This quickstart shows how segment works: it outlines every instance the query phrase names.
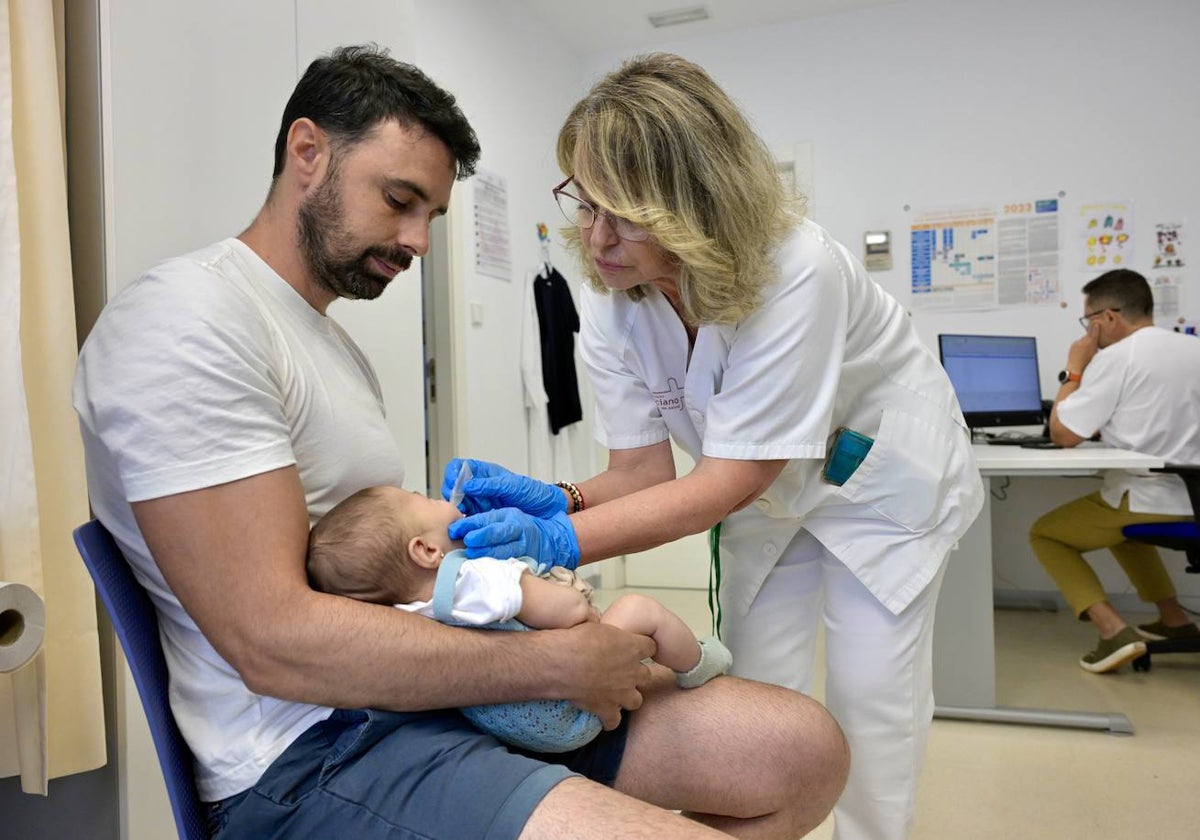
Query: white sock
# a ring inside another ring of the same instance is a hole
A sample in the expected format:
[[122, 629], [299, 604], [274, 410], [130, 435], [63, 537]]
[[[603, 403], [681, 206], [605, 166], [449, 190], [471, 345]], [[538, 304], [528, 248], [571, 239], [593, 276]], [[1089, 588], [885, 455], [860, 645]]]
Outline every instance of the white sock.
[[696, 665], [686, 672], [676, 671], [676, 679], [679, 686], [686, 689], [697, 687], [706, 683], [714, 677], [728, 672], [732, 664], [732, 655], [719, 639], [710, 636], [698, 640], [701, 653], [700, 658]]

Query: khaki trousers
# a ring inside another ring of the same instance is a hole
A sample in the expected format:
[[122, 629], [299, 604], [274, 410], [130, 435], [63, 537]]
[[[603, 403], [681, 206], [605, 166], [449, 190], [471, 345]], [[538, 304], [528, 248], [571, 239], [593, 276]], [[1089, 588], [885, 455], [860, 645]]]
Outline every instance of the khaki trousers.
[[1122, 533], [1122, 527], [1133, 524], [1181, 520], [1182, 516], [1129, 512], [1128, 494], [1122, 497], [1120, 508], [1114, 508], [1104, 501], [1098, 491], [1059, 507], [1038, 519], [1031, 528], [1030, 540], [1034, 553], [1055, 582], [1078, 617], [1082, 617], [1088, 607], [1110, 600], [1095, 572], [1082, 556], [1083, 552], [1108, 548], [1133, 584], [1142, 602], [1153, 603], [1176, 596], [1175, 588], [1155, 546], [1127, 540]]

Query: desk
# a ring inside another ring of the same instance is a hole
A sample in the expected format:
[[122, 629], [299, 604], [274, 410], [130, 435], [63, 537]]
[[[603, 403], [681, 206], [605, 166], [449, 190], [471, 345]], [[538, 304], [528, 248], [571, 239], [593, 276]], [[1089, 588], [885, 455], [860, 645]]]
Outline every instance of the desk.
[[1019, 477], [1091, 475], [1108, 468], [1143, 468], [1163, 466], [1162, 458], [1086, 443], [1072, 449], [1047, 450], [979, 444], [972, 447], [987, 489], [983, 509], [950, 558], [936, 610], [933, 653], [934, 663], [935, 717], [947, 719], [960, 719], [1108, 730], [1115, 733], [1133, 734], [1132, 726], [1124, 714], [1053, 711], [996, 706], [991, 523], [991, 479], [994, 475]]

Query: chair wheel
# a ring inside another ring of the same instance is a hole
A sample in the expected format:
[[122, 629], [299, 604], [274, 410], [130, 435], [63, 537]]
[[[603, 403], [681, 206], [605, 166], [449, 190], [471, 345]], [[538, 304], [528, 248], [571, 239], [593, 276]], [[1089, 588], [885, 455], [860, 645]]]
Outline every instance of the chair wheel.
[[1133, 670], [1136, 672], [1147, 672], [1151, 670], [1151, 657], [1149, 653], [1136, 657], [1132, 662]]

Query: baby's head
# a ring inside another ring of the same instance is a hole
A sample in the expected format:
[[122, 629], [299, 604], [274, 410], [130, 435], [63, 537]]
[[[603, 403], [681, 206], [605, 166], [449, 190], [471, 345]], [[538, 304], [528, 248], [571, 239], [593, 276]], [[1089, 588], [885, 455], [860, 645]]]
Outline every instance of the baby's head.
[[445, 553], [458, 546], [447, 535], [448, 525], [463, 515], [447, 502], [432, 499], [390, 485], [364, 489], [343, 500], [318, 521], [310, 533], [307, 566], [309, 579], [315, 589], [375, 603], [394, 604], [430, 599], [437, 570]]

